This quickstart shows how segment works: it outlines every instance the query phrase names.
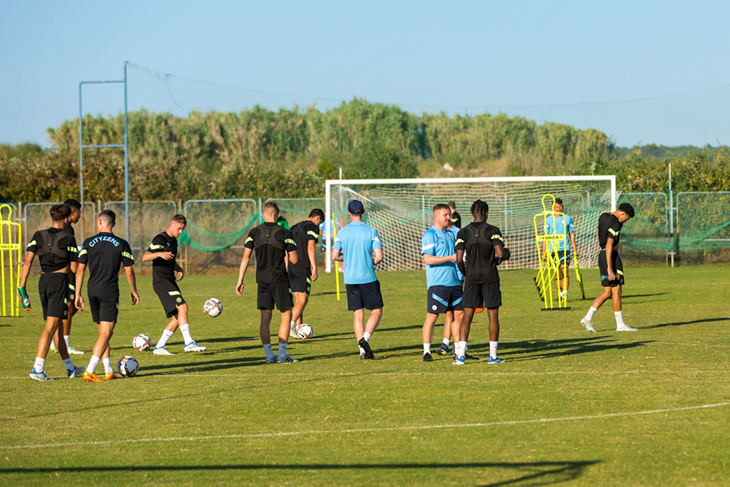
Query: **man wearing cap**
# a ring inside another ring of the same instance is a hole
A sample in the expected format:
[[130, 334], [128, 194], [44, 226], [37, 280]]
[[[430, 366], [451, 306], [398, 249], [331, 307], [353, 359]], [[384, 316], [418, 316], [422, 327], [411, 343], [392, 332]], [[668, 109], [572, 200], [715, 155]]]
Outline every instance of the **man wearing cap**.
[[[348, 309], [354, 313], [354, 329], [360, 352], [361, 359], [373, 359], [374, 357], [369, 341], [382, 317], [383, 302], [379, 284], [374, 271], [374, 266], [383, 260], [382, 246], [379, 235], [376, 229], [365, 224], [362, 220], [364, 209], [362, 202], [353, 199], [348, 206], [348, 214], [352, 222], [343, 228], [338, 233], [333, 246], [332, 257], [333, 261], [345, 261], [344, 277], [348, 301]], [[371, 310], [371, 315], [364, 326], [364, 309]]]

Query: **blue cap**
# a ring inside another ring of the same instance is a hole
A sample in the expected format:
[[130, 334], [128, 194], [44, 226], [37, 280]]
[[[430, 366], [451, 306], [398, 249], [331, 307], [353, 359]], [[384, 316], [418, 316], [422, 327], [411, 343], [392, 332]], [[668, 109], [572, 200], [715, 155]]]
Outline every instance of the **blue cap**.
[[356, 200], [352, 200], [348, 205], [348, 211], [350, 214], [357, 215], [363, 214], [365, 210], [363, 205], [361, 201]]

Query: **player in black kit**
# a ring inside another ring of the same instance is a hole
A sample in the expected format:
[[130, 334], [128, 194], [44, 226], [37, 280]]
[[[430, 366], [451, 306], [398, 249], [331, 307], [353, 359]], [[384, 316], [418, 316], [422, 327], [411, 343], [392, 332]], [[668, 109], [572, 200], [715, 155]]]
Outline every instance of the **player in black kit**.
[[307, 304], [312, 282], [317, 280], [318, 275], [315, 252], [319, 234], [319, 226], [324, 220], [324, 212], [320, 209], [313, 209], [310, 213], [308, 219], [294, 225], [291, 229], [292, 236], [296, 243], [296, 249], [298, 258], [296, 263], [289, 263], [288, 272], [290, 287], [294, 297], [294, 304], [290, 326], [290, 336], [297, 336], [296, 329], [302, 322], [304, 308]]
[[153, 287], [163, 306], [166, 315], [170, 320], [154, 350], [154, 355], [174, 355], [166, 349], [166, 344], [173, 335], [178, 326], [184, 338], [184, 352], [200, 352], [205, 351], [206, 347], [198, 345], [191, 337], [188, 320], [188, 307], [177, 284], [184, 276], [184, 270], [176, 262], [178, 247], [177, 238], [181, 235], [187, 224], [186, 216], [177, 213], [173, 217], [167, 230], [156, 236], [142, 258], [142, 262], [153, 261]]
[[[128, 242], [112, 233], [116, 218], [115, 212], [105, 209], [99, 215], [96, 226], [101, 232], [85, 240], [79, 255], [79, 263], [76, 278], [76, 287], [77, 293], [75, 302], [77, 309], [82, 310], [86, 307], [81, 294], [85, 270], [88, 266], [90, 274], [87, 293], [93, 321], [98, 325], [99, 337], [94, 347], [90, 361], [83, 377], [86, 382], [99, 382], [116, 379], [111, 363], [109, 343], [114, 331], [118, 316], [119, 298], [118, 276], [121, 265], [124, 265], [125, 273], [130, 286], [133, 305], [140, 303], [136, 287], [136, 280], [133, 268], [134, 258]], [[105, 379], [100, 378], [94, 373], [101, 359], [105, 370]]]
[[[455, 348], [456, 352], [455, 365], [463, 365], [471, 322], [476, 308], [486, 307], [488, 311], [490, 339], [490, 353], [489, 364], [504, 363], [497, 356], [499, 329], [499, 308], [501, 304], [500, 282], [497, 267], [501, 262], [510, 258], [510, 250], [504, 247], [504, 241], [500, 229], [487, 223], [488, 204], [480, 199], [472, 204], [471, 211], [474, 221], [459, 230], [455, 246], [457, 266], [465, 277], [463, 300], [464, 316], [460, 328], [458, 341]], [[462, 261], [465, 251], [468, 257], [466, 264]]]
[[43, 318], [47, 322], [38, 343], [36, 359], [29, 378], [39, 381], [50, 381], [43, 369], [52, 337], [58, 342], [58, 349], [68, 372], [68, 378], [78, 377], [84, 369], [80, 367], [75, 367], [69, 356], [63, 334], [62, 321], [68, 314], [68, 274], [72, 263], [76, 264], [78, 257], [78, 250], [74, 236], [63, 231], [71, 209], [65, 205], [54, 205], [49, 212], [54, 226], [45, 230], [35, 232], [27, 247], [27, 256], [23, 266], [20, 281], [20, 288], [25, 288], [34, 258], [38, 256], [42, 272], [39, 282], [39, 291], [43, 312]]

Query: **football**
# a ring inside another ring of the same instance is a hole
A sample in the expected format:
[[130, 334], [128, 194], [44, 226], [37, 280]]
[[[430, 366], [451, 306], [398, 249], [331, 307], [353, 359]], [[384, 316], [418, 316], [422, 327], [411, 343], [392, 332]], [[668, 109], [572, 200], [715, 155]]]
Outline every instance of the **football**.
[[205, 303], [203, 308], [206, 315], [210, 317], [215, 317], [219, 316], [222, 312], [222, 304], [219, 299], [213, 298], [209, 298]]
[[139, 369], [139, 363], [134, 357], [130, 356], [124, 356], [118, 361], [117, 365], [117, 369], [120, 375], [126, 378], [130, 378], [135, 376]]
[[298, 337], [302, 339], [308, 339], [312, 337], [313, 335], [313, 331], [312, 327], [308, 324], [302, 323], [301, 325], [297, 326], [296, 331]]
[[133, 348], [138, 351], [144, 351], [150, 349], [151, 340], [149, 336], [144, 334], [140, 334], [135, 336], [133, 340]]

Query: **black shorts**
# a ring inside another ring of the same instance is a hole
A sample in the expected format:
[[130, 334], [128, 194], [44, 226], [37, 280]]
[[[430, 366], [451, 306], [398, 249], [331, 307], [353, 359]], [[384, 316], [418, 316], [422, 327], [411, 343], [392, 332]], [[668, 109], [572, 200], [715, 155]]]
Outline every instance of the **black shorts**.
[[177, 307], [186, 303], [176, 283], [172, 281], [164, 281], [153, 284], [154, 290], [158, 296], [162, 304], [167, 317], [170, 318], [177, 315], [178, 312]]
[[348, 310], [353, 311], [359, 310], [363, 308], [369, 310], [380, 309], [384, 307], [379, 281], [362, 284], [346, 284], [346, 288], [348, 303]]
[[563, 250], [559, 250], [558, 255], [560, 260], [559, 264], [562, 268], [563, 265], [570, 267], [572, 260], [572, 253], [569, 249], [568, 251]]
[[76, 295], [75, 287], [76, 275], [72, 272], [67, 273], [68, 279], [68, 299], [69, 303], [74, 303]]
[[44, 273], [40, 275], [39, 284], [39, 291], [43, 312], [43, 319], [45, 320], [49, 317], [66, 319], [68, 314], [68, 278], [66, 273]]
[[289, 283], [291, 291], [295, 293], [305, 293], [309, 294], [311, 289], [311, 268], [298, 267], [290, 265], [288, 269]]
[[92, 321], [96, 323], [105, 322], [112, 322], [116, 323], [118, 314], [118, 309], [119, 295], [115, 296], [100, 297], [92, 296], [88, 296], [89, 300], [89, 305], [92, 316]]
[[601, 279], [601, 285], [604, 287], [613, 287], [621, 285], [624, 285], [624, 276], [622, 262], [618, 252], [614, 250], [612, 253], [612, 263], [613, 271], [618, 277], [618, 279], [609, 281], [606, 256], [606, 252], [603, 248], [599, 253], [598, 259], [598, 263]]
[[462, 302], [463, 308], [489, 308], [487, 309], [497, 308], [502, 305], [501, 298], [500, 282], [491, 282], [493, 283], [473, 284], [465, 284], [464, 289], [464, 297]]
[[289, 282], [279, 283], [268, 284], [258, 283], [257, 308], [260, 310], [273, 310], [275, 306], [280, 311], [289, 309], [293, 307], [293, 301]]
[[456, 286], [433, 286], [428, 288], [427, 309], [427, 313], [436, 314], [442, 314], [448, 311], [463, 310], [462, 300], [464, 295], [460, 284]]

